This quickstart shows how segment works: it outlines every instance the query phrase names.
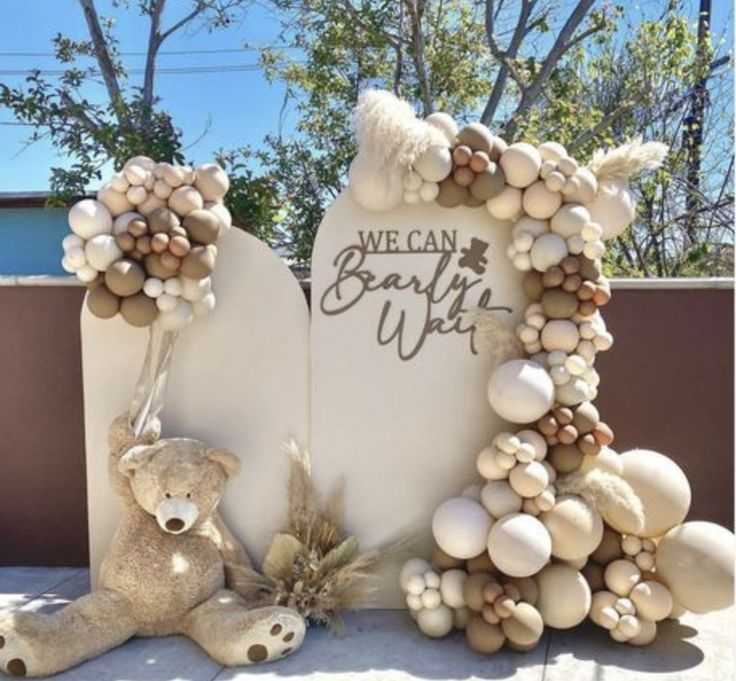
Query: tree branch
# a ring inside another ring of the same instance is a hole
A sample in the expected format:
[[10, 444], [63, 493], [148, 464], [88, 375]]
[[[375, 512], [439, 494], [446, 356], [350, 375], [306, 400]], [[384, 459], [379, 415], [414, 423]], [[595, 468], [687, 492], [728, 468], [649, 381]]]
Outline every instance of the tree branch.
[[516, 129], [516, 121], [527, 112], [539, 97], [544, 86], [560, 59], [571, 46], [571, 40], [577, 28], [584, 19], [596, 0], [579, 0], [568, 18], [543, 62], [541, 68], [529, 85], [523, 90], [521, 99], [514, 114], [505, 127], [506, 136], [512, 138]]
[[480, 119], [485, 125], [490, 126], [504, 93], [509, 75], [519, 82], [518, 76], [513, 69], [511, 62], [515, 59], [523, 39], [527, 32], [530, 15], [534, 4], [529, 0], [522, 0], [517, 23], [507, 50], [501, 50], [494, 37], [495, 22], [502, 3], [494, 11], [494, 0], [486, 0], [485, 7], [485, 24], [489, 48], [493, 57], [499, 61], [500, 66], [490, 95]]
[[150, 23], [149, 38], [146, 59], [144, 82], [142, 95], [145, 106], [150, 109], [153, 105], [154, 97], [154, 82], [157, 54], [162, 41], [160, 30], [161, 17], [165, 8], [166, 0], [153, 0], [152, 6], [150, 12]]
[[636, 103], [631, 101], [626, 101], [621, 103], [618, 107], [607, 114], [597, 123], [590, 129], [584, 131], [569, 144], [567, 146], [568, 152], [573, 152], [593, 139], [603, 131], [610, 127], [620, 118], [629, 112], [635, 107]]
[[424, 47], [425, 47], [422, 23], [424, 12], [426, 5], [426, 0], [403, 0], [410, 18], [411, 38], [413, 49], [411, 54], [417, 75], [421, 97], [424, 118], [433, 112], [433, 105], [430, 81], [427, 66]]
[[109, 52], [106, 39], [101, 27], [98, 14], [94, 4], [94, 0], [78, 0], [83, 11], [95, 52], [96, 58], [110, 99], [120, 124], [127, 126], [128, 122], [122, 106], [122, 95], [114, 64]]
[[186, 15], [163, 32], [160, 38], [160, 43], [166, 40], [166, 39], [189, 23], [204, 11], [207, 7], [207, 2], [204, 0], [197, 0], [195, 7]]

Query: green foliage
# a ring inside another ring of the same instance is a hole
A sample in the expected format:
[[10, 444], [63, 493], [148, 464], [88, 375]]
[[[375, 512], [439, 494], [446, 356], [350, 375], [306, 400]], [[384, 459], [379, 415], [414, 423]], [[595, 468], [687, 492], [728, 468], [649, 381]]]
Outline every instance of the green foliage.
[[[674, 150], [665, 170], [635, 183], [641, 213], [633, 229], [612, 245], [606, 267], [611, 275], [670, 276], [725, 274], [732, 263], [732, 195], [728, 165], [732, 152], [715, 144], [704, 151], [703, 187], [694, 187], [685, 177], [691, 160], [682, 150], [682, 121], [690, 105], [687, 93], [706, 75], [711, 88], [730, 91], [730, 84], [709, 74], [714, 53], [710, 40], [699, 44], [691, 19], [677, 0], [662, 1], [659, 17], [629, 26], [623, 4], [590, 9], [554, 65], [540, 92], [520, 116], [514, 115], [525, 93], [548, 62], [555, 26], [561, 26], [570, 10], [547, 2], [527, 21], [524, 46], [509, 61], [509, 75], [502, 81], [503, 97], [493, 114], [491, 128], [504, 131], [507, 141], [561, 141], [581, 161], [586, 162], [596, 148], [617, 145], [638, 135], [667, 142]], [[270, 136], [256, 157], [262, 172], [274, 180], [281, 206], [275, 229], [278, 244], [298, 259], [308, 260], [314, 235], [325, 208], [344, 185], [348, 165], [355, 152], [351, 112], [361, 90], [368, 86], [388, 88], [411, 101], [425, 114], [427, 93], [433, 110], [447, 110], [460, 120], [477, 120], [492, 89], [502, 76], [500, 60], [491, 57], [484, 19], [484, 3], [403, 0], [397, 3], [376, 1], [278, 0], [270, 3], [282, 18], [281, 42], [296, 50], [264, 50], [260, 59], [270, 80], [286, 86], [285, 106], [298, 121], [289, 135]], [[703, 214], [711, 213], [706, 226], [683, 237], [685, 198], [697, 190]], [[496, 16], [496, 25], [508, 36], [514, 27], [520, 3], [512, 3]], [[721, 122], [709, 139], [731, 139], [731, 126]], [[421, 55], [415, 39], [418, 30], [424, 38]], [[414, 19], [417, 9], [422, 10], [419, 26]]]

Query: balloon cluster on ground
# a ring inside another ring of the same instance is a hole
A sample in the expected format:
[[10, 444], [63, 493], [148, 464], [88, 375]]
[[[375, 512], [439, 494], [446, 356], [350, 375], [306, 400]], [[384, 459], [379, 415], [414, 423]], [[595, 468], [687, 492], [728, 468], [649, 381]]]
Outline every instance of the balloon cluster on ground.
[[709, 522], [685, 522], [692, 496], [686, 476], [673, 460], [654, 451], [634, 450], [619, 454], [611, 448], [615, 434], [594, 405], [600, 380], [594, 363], [614, 343], [600, 310], [612, 296], [601, 266], [606, 241], [619, 236], [635, 218], [635, 203], [627, 179], [661, 164], [668, 150], [663, 144], [634, 142], [597, 154], [583, 167], [558, 142], [508, 144], [479, 122], [459, 127], [450, 115], [438, 112], [419, 120], [410, 105], [385, 92], [369, 91], [362, 96], [355, 113], [359, 150], [349, 170], [349, 187], [355, 201], [368, 211], [389, 211], [405, 203], [434, 202], [444, 208], [485, 209], [508, 234], [507, 256], [523, 276], [523, 289], [530, 301], [515, 332], [525, 356], [497, 365], [488, 382], [488, 402], [498, 416], [517, 427], [500, 433], [476, 456], [480, 481], [438, 506], [431, 523], [436, 549], [430, 561], [415, 557], [405, 564], [399, 580], [411, 615], [426, 636], [441, 637], [462, 628], [472, 650], [493, 654], [504, 645], [526, 651], [539, 642], [544, 626], [566, 630], [589, 617], [616, 641], [644, 646], [656, 637], [657, 623], [687, 610], [700, 613], [727, 607], [733, 602], [734, 534]]
[[231, 216], [222, 202], [230, 184], [227, 174], [216, 164], [206, 164], [195, 168], [155, 162], [143, 155], [131, 159], [99, 190], [96, 199], [84, 199], [72, 206], [68, 217], [71, 233], [64, 238], [62, 265], [67, 272], [75, 274], [88, 287], [87, 306], [95, 316], [106, 319], [121, 315], [126, 322], [137, 327], [144, 327], [156, 322], [164, 331], [179, 331], [198, 317], [208, 314], [216, 307], [211, 276], [217, 263], [217, 239], [231, 227]]

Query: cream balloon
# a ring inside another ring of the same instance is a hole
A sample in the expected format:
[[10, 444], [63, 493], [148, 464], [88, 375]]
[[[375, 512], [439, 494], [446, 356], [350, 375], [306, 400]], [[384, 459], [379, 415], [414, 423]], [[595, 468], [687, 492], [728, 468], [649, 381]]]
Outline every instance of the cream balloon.
[[440, 638], [445, 636], [452, 631], [454, 624], [454, 618], [452, 610], [445, 605], [440, 605], [436, 608], [430, 609], [425, 608], [419, 611], [417, 618], [417, 625], [422, 633], [431, 638]]
[[349, 169], [349, 188], [355, 201], [366, 210], [378, 212], [390, 210], [401, 204], [403, 196], [402, 171], [395, 165], [378, 165], [370, 158], [359, 153], [352, 162]]
[[734, 604], [734, 565], [735, 559], [734, 534], [725, 528], [710, 522], [700, 521], [690, 521], [672, 529], [662, 538], [657, 547], [656, 556], [657, 575], [669, 589], [677, 604], [694, 613], [704, 613], [726, 608]]
[[438, 183], [445, 179], [450, 173], [452, 169], [452, 157], [449, 149], [445, 146], [436, 145], [432, 145], [414, 162], [414, 170], [426, 181]]
[[544, 623], [552, 628], [563, 629], [574, 627], [585, 619], [590, 609], [592, 596], [588, 583], [579, 571], [565, 564], [552, 564], [542, 570], [536, 577], [539, 590], [539, 595], [536, 606], [542, 616]]
[[507, 185], [501, 192], [492, 198], [486, 201], [486, 208], [490, 215], [500, 220], [509, 220], [518, 216], [522, 209], [522, 192], [520, 189]]
[[493, 520], [486, 510], [478, 503], [470, 499], [462, 497], [456, 497], [446, 501], [438, 507], [433, 516], [432, 525], [432, 530], [435, 541], [441, 549], [451, 556], [460, 559], [467, 559], [475, 557], [484, 551]]
[[540, 519], [551, 536], [552, 542], [552, 555], [560, 559], [572, 561], [585, 559], [596, 550], [601, 541], [603, 534], [603, 522], [599, 513], [589, 504], [580, 497], [573, 495], [562, 495], [557, 498], [555, 505], [551, 510], [541, 514]]
[[93, 199], [85, 199], [74, 204], [70, 210], [68, 216], [68, 220], [71, 230], [81, 238], [87, 240], [97, 235], [111, 233], [113, 225], [112, 215], [106, 206], [102, 203]]
[[533, 516], [523, 513], [512, 513], [495, 522], [488, 537], [488, 553], [494, 565], [505, 574], [512, 577], [526, 577], [536, 574], [549, 560], [551, 552], [551, 540], [546, 528]]
[[502, 418], [513, 423], [530, 423], [539, 419], [552, 407], [554, 399], [554, 385], [547, 371], [537, 363], [527, 360], [518, 359], [509, 361], [497, 367], [492, 374], [488, 386], [488, 399], [493, 410]]
[[630, 191], [626, 180], [604, 179], [599, 182], [595, 199], [590, 203], [586, 207], [593, 221], [600, 225], [603, 231], [602, 236], [603, 240], [610, 240], [621, 234], [631, 223], [635, 216], [636, 206], [634, 198]]
[[654, 538], [662, 535], [685, 519], [691, 504], [691, 490], [685, 474], [677, 464], [665, 455], [650, 450], [636, 449], [622, 453], [619, 458], [623, 468], [623, 477], [641, 500], [644, 512], [644, 528], [638, 532], [632, 532], [630, 528], [620, 527], [615, 524], [615, 518], [607, 521], [616, 529], [625, 534], [637, 534], [641, 537]]
[[490, 482], [483, 486], [481, 493], [481, 502], [485, 509], [495, 518], [500, 518], [511, 513], [519, 512], [522, 507], [522, 499], [506, 480], [499, 480]]

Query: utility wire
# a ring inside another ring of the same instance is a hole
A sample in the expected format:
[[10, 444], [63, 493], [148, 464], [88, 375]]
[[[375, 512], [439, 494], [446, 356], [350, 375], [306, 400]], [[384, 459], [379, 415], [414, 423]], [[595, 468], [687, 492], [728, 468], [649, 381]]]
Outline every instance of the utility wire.
[[[230, 54], [246, 52], [252, 52], [267, 48], [276, 49], [299, 49], [289, 45], [272, 45], [274, 46], [233, 48], [190, 50], [181, 50], [161, 51], [157, 53], [157, 56], [173, 56], [190, 55], [213, 54]], [[0, 58], [6, 57], [11, 58], [36, 57], [57, 57], [56, 53], [52, 52], [0, 52]], [[148, 52], [120, 52], [118, 56], [141, 57], [148, 56]], [[94, 58], [94, 55], [77, 55], [81, 57]]]
[[[156, 69], [156, 75], [179, 75], [198, 74], [244, 72], [261, 70], [261, 64], [233, 64], [231, 65], [191, 66], [186, 66], [171, 68], [162, 68]], [[69, 70], [29, 69], [0, 69], [0, 76], [27, 76], [33, 74], [52, 77], [59, 77], [65, 75]], [[83, 74], [94, 77], [101, 75], [98, 69], [82, 69]], [[144, 69], [128, 69], [125, 74], [132, 75], [138, 75], [146, 73]]]

